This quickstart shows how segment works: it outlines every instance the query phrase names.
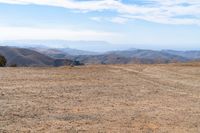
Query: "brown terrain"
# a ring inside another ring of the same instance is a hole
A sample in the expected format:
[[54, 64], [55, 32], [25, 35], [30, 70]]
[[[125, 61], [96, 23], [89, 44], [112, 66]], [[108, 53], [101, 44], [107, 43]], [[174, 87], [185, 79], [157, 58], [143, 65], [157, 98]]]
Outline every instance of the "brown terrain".
[[97, 65], [73, 67], [47, 68], [0, 68], [0, 133], [27, 132], [74, 133], [84, 132], [95, 133], [168, 133], [200, 133], [200, 65], [197, 63], [189, 64], [152, 65]]

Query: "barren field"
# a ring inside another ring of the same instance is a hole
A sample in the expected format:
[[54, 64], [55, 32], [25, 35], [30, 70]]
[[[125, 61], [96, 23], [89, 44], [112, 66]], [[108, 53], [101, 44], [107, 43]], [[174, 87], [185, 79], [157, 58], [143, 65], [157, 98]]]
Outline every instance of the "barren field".
[[108, 65], [72, 67], [48, 68], [0, 68], [0, 133], [27, 132], [39, 132], [80, 133], [84, 132], [95, 133], [145, 133], [200, 133], [200, 65], [196, 64], [172, 64], [170, 65]]

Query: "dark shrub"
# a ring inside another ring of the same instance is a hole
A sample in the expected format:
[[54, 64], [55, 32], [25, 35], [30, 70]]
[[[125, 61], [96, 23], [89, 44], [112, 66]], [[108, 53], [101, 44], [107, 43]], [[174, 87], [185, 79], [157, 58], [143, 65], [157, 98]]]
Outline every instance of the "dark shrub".
[[0, 55], [0, 67], [5, 67], [7, 62], [6, 58], [4, 56]]
[[76, 66], [85, 65], [79, 61], [75, 61], [77, 60], [73, 61], [74, 62], [70, 65]]
[[10, 67], [17, 67], [17, 64], [11, 64]]

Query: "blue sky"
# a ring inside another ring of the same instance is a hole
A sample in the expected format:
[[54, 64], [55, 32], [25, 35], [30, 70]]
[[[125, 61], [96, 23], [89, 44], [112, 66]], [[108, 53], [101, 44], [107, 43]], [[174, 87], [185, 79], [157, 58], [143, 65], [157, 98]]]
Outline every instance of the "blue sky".
[[80, 40], [91, 41], [106, 41], [117, 45], [122, 44], [128, 44], [133, 46], [131, 47], [149, 48], [156, 49], [154, 48], [185, 49], [200, 49], [200, 0], [0, 0], [0, 40], [45, 40], [50, 39], [55, 40], [67, 40], [76, 41]]

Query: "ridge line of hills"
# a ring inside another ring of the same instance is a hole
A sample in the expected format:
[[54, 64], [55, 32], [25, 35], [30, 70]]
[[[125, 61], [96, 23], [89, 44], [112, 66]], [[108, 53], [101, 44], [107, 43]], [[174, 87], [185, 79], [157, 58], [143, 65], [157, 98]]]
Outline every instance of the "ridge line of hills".
[[185, 62], [196, 61], [200, 60], [200, 51], [186, 51], [164, 50], [158, 51], [154, 50], [136, 49], [132, 49], [121, 51], [112, 51], [104, 53], [98, 53], [87, 51], [73, 49], [67, 48], [60, 49], [44, 48], [37, 47], [27, 48], [21, 48], [5, 46], [0, 46], [0, 55], [2, 55], [6, 57], [8, 64], [8, 66], [14, 64], [18, 66], [59, 66], [70, 65], [93, 64], [147, 64], [158, 64], [162, 63], [162, 64], [178, 62]]

